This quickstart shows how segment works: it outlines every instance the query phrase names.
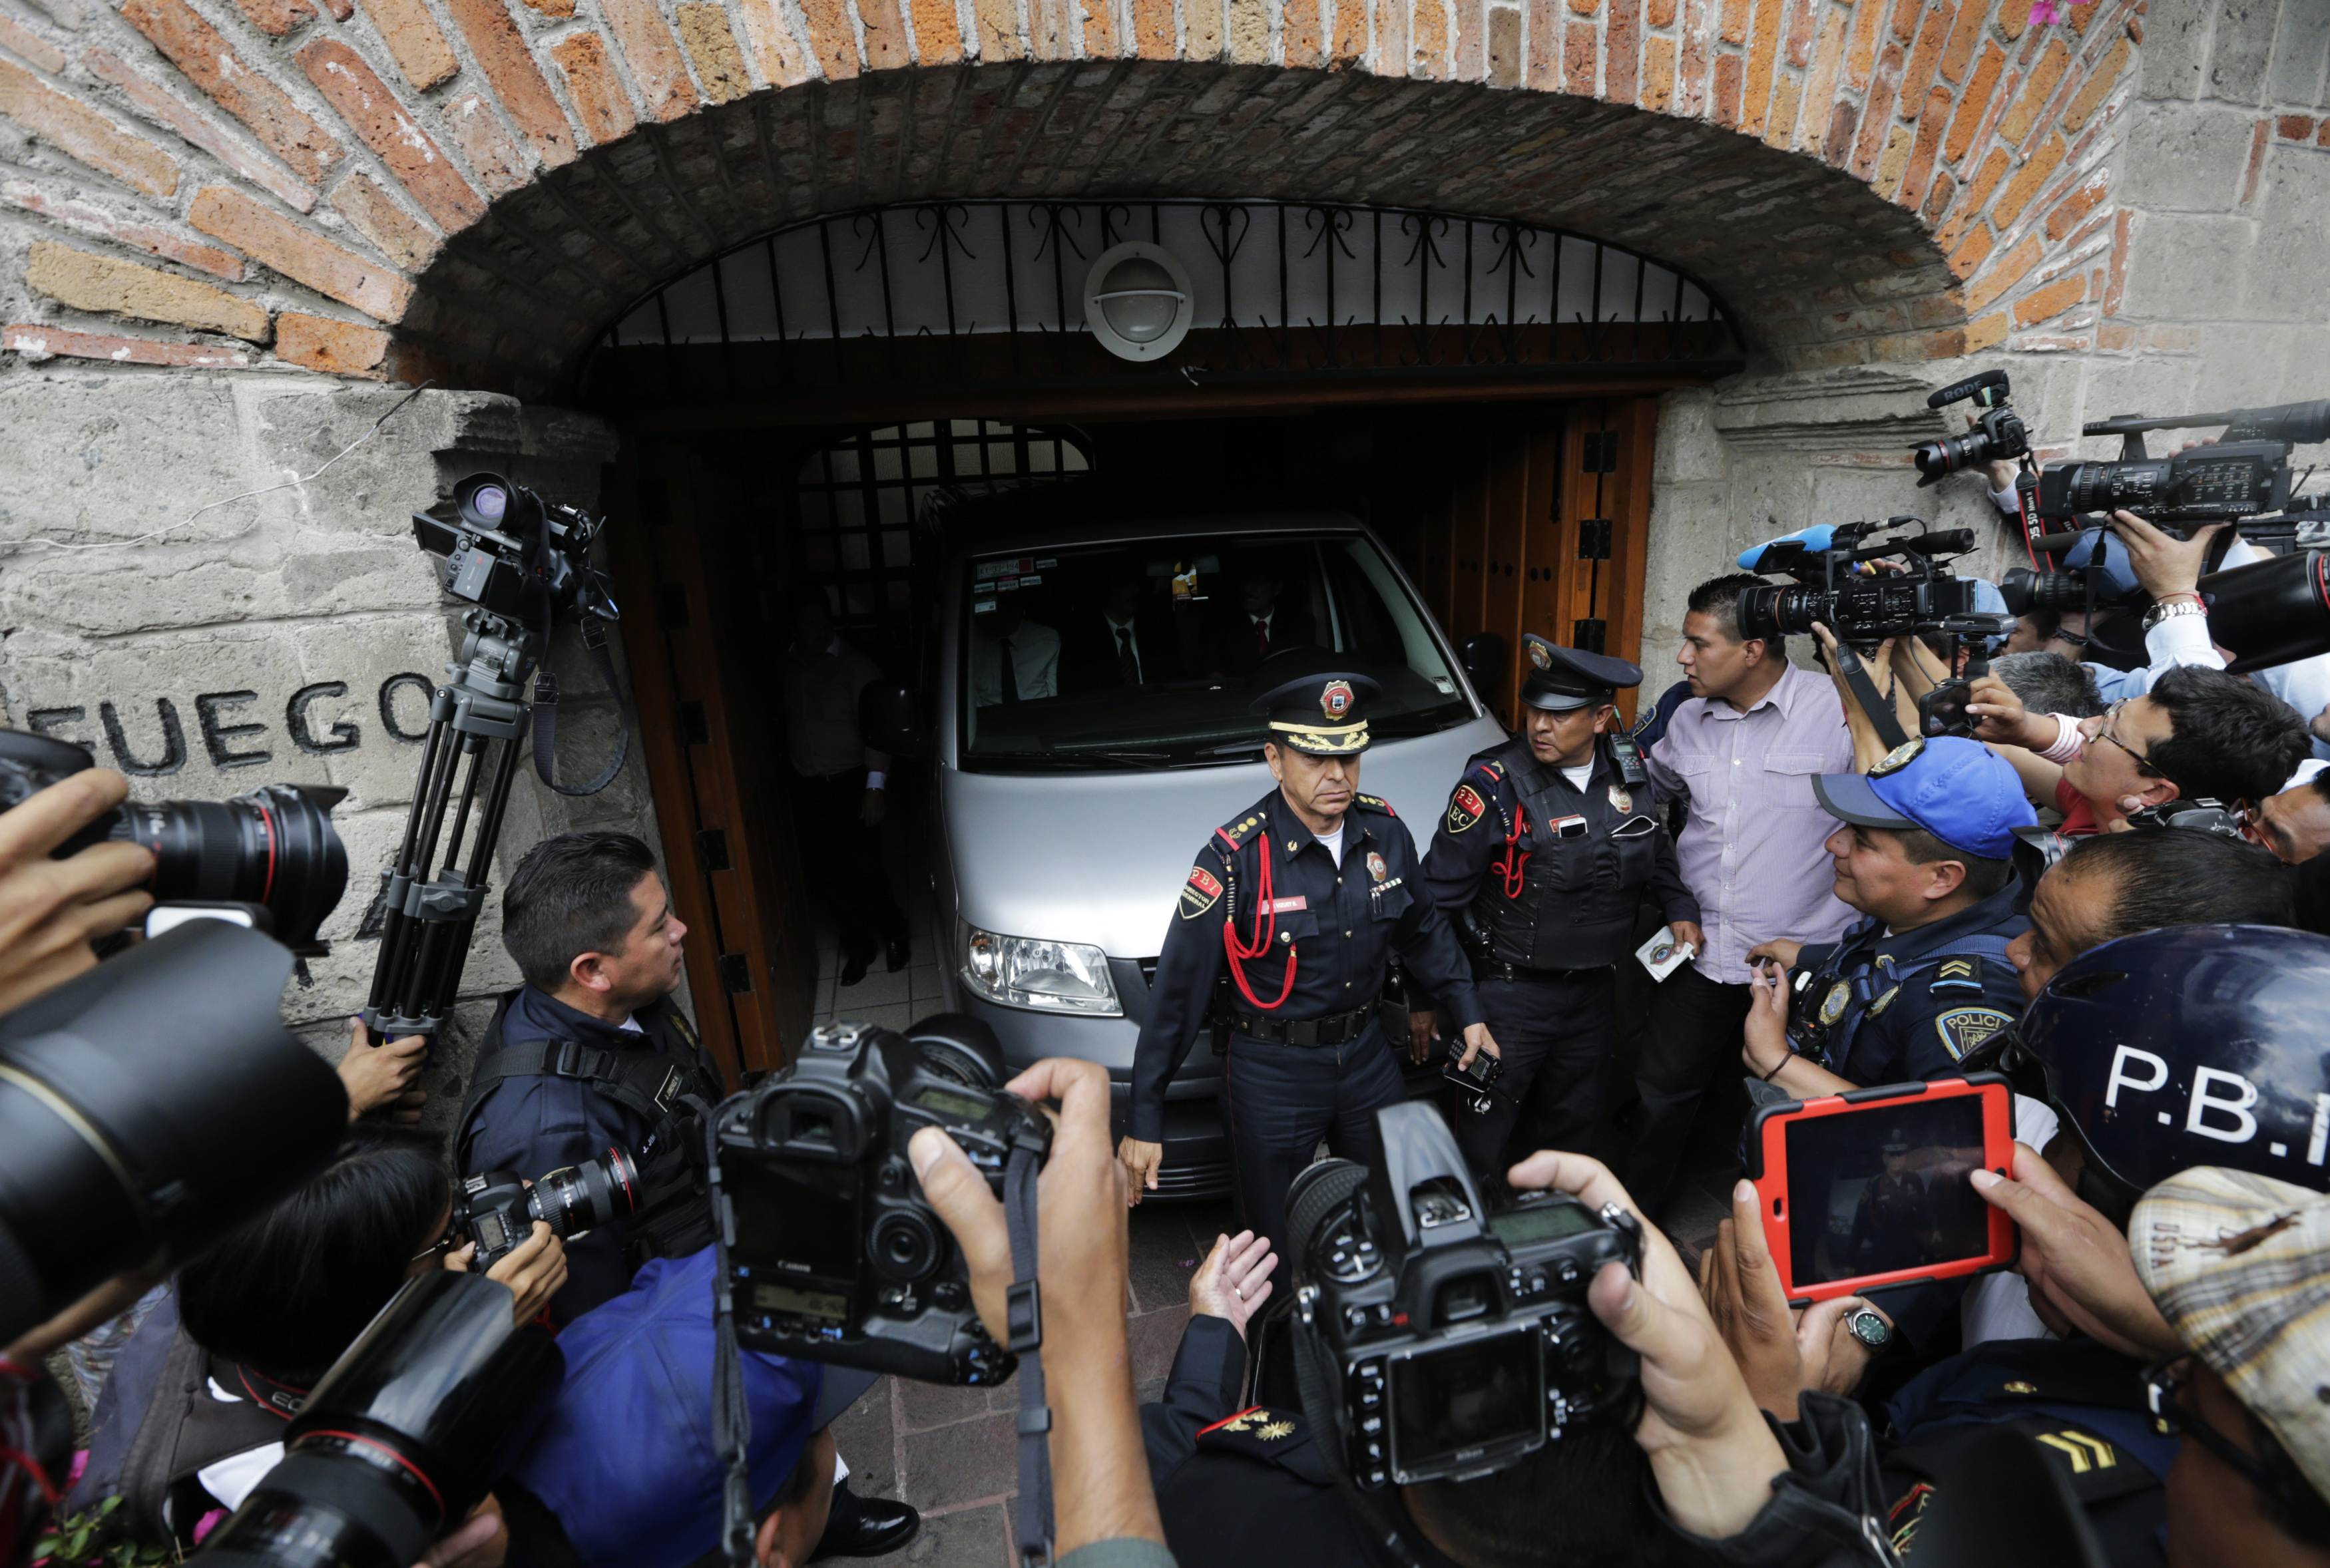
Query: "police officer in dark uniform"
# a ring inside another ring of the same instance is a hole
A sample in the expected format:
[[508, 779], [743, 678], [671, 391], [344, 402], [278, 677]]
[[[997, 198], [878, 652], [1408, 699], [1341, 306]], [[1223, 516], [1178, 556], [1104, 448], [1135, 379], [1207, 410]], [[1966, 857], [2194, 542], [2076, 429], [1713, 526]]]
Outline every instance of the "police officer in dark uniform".
[[[2035, 826], [2034, 814], [2010, 764], [1976, 741], [1917, 737], [1861, 774], [1823, 775], [1815, 780], [1815, 795], [1841, 825], [1825, 845], [1835, 862], [1836, 894], [1865, 915], [1832, 945], [1770, 941], [1750, 950], [1750, 963], [1763, 966], [1747, 1031], [1750, 1070], [1795, 1098], [1956, 1074], [1965, 1053], [2019, 1017], [2024, 999], [2006, 947], [2030, 925], [2014, 909], [2020, 889], [2011, 861], [2016, 828]], [[1784, 1035], [1770, 989], [1794, 969]]]
[[[1622, 778], [1610, 748], [1624, 741], [1614, 695], [1641, 683], [1641, 669], [1625, 660], [1559, 647], [1532, 634], [1523, 639], [1533, 668], [1520, 693], [1526, 718], [1520, 736], [1473, 758], [1454, 790], [1425, 864], [1431, 897], [1449, 915], [1472, 952], [1482, 1006], [1501, 1047], [1502, 1070], [1482, 1110], [1451, 1119], [1459, 1145], [1475, 1172], [1502, 1171], [1508, 1142], [1518, 1129], [1526, 1148], [1589, 1151], [1603, 1111], [1603, 1079], [1615, 1048], [1615, 969], [1635, 948], [1638, 909], [1647, 893], [1678, 942], [1703, 946], [1699, 907], [1680, 877], [1672, 842], [1650, 809], [1649, 790]], [[1411, 1046], [1421, 1061], [1433, 1034], [1429, 1000], [1412, 997]]]
[[551, 1303], [559, 1325], [625, 1290], [636, 1268], [651, 1256], [686, 1256], [711, 1241], [694, 1104], [715, 1105], [724, 1092], [720, 1075], [672, 995], [681, 978], [686, 927], [676, 918], [647, 845], [627, 833], [565, 834], [537, 844], [523, 856], [505, 893], [503, 940], [528, 983], [501, 997], [484, 1036], [457, 1132], [457, 1160], [463, 1176], [510, 1169], [529, 1179], [623, 1148], [639, 1166], [643, 1187], [639, 1210], [619, 1227], [593, 1232], [568, 1242], [569, 1281]]
[[1130, 1131], [1119, 1146], [1134, 1202], [1153, 1186], [1160, 1161], [1166, 1089], [1211, 1008], [1228, 1044], [1225, 1110], [1243, 1223], [1283, 1245], [1285, 1190], [1325, 1136], [1340, 1156], [1371, 1165], [1380, 1155], [1376, 1110], [1402, 1099], [1402, 1077], [1378, 1022], [1378, 1004], [1391, 951], [1432, 988], [1464, 1039], [1463, 1060], [1495, 1048], [1454, 932], [1421, 883], [1420, 860], [1408, 831], [1382, 799], [1357, 792], [1359, 756], [1369, 741], [1364, 705], [1379, 689], [1369, 677], [1332, 667], [1317, 650], [1296, 650], [1264, 664], [1254, 711], [1269, 720], [1264, 755], [1279, 787], [1219, 828], [1197, 855], [1164, 941], [1136, 1050]]

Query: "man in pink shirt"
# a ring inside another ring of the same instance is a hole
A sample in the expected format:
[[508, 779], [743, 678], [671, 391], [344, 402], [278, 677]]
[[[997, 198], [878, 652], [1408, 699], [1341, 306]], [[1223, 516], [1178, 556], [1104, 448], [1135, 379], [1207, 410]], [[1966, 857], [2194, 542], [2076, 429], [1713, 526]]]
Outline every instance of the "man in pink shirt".
[[1636, 1071], [1642, 1114], [1624, 1182], [1650, 1215], [1657, 1215], [1687, 1144], [1701, 1096], [1721, 1073], [1734, 1073], [1750, 996], [1748, 951], [1766, 939], [1833, 941], [1855, 915], [1833, 892], [1832, 862], [1822, 845], [1835, 826], [1814, 794], [1813, 780], [1822, 773], [1852, 771], [1854, 753], [1840, 698], [1827, 675], [1789, 665], [1782, 638], [1741, 638], [1737, 607], [1741, 590], [1765, 585], [1757, 576], [1737, 573], [1706, 581], [1691, 591], [1678, 659], [1691, 690], [1645, 760], [1662, 800], [1683, 803], [1687, 816], [1676, 846], [1681, 880], [1700, 906], [1706, 949], [1660, 985]]

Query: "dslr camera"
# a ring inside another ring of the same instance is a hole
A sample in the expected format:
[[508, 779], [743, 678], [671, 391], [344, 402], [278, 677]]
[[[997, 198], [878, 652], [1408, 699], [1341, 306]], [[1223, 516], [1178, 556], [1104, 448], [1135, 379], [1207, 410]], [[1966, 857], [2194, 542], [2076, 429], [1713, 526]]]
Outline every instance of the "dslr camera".
[[[60, 859], [111, 838], [138, 843], [155, 853], [157, 865], [150, 886], [157, 905], [237, 903], [264, 912], [264, 916], [237, 922], [256, 925], [298, 953], [318, 954], [317, 933], [346, 890], [346, 854], [328, 815], [347, 792], [338, 787], [278, 783], [223, 801], [127, 802], [88, 826], [52, 852]], [[77, 743], [27, 732], [0, 729], [0, 811], [14, 808], [35, 792], [95, 765], [90, 751]]]
[[[928, 1125], [948, 1133], [999, 1193], [1015, 1152], [1048, 1157], [1052, 1124], [1030, 1102], [1002, 1090], [1001, 1050], [986, 1025], [958, 1015], [936, 1015], [902, 1034], [864, 1024], [833, 1023], [814, 1030], [796, 1061], [754, 1087], [724, 1101], [715, 1113], [717, 1181], [739, 1344], [745, 1347], [947, 1384], [997, 1384], [1011, 1375], [1021, 1345], [999, 1346], [984, 1327], [971, 1299], [968, 1266], [947, 1228], [924, 1199], [905, 1153], [912, 1134]], [[1040, 1337], [1031, 1320], [1026, 1344]]]
[[1639, 1271], [1643, 1242], [1639, 1221], [1613, 1204], [1597, 1213], [1567, 1194], [1484, 1189], [1469, 1172], [1444, 1119], [1430, 1105], [1408, 1101], [1378, 1111], [1384, 1161], [1375, 1169], [1333, 1158], [1307, 1167], [1289, 1189], [1290, 1252], [1294, 1261], [1293, 1351], [1306, 1412], [1338, 1471], [1361, 1490], [1492, 1474], [1562, 1435], [1574, 1423], [1632, 1417], [1639, 1386], [1637, 1357], [1605, 1331], [1586, 1303], [1596, 1272], [1613, 1261]]
[[637, 1166], [627, 1150], [611, 1146], [601, 1158], [550, 1172], [530, 1185], [512, 1171], [484, 1172], [464, 1179], [454, 1197], [452, 1233], [475, 1242], [477, 1250], [469, 1264], [471, 1271], [483, 1274], [530, 1236], [532, 1222], [545, 1221], [562, 1242], [628, 1217], [639, 1208], [640, 1186]]
[[1919, 443], [1913, 450], [1913, 460], [1920, 474], [1919, 487], [1930, 486], [1950, 473], [1994, 460], [2010, 460], [2025, 457], [2031, 450], [2027, 429], [2019, 414], [2009, 406], [2010, 379], [2005, 370], [1989, 370], [1935, 392], [1927, 397], [1928, 407], [1937, 410], [1971, 399], [1979, 411], [1975, 428], [1964, 435]]

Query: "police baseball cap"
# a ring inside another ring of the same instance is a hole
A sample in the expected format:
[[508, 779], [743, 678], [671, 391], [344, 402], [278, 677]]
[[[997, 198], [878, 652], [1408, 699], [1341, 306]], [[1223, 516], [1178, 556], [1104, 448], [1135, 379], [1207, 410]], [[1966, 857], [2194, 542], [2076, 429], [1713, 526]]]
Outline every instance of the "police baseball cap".
[[1377, 680], [1335, 664], [1333, 656], [1317, 649], [1292, 649], [1262, 661], [1255, 681], [1263, 689], [1248, 710], [1267, 719], [1271, 741], [1315, 756], [1353, 755], [1370, 744], [1365, 708], [1382, 690]]
[[2036, 827], [2036, 815], [2012, 765], [1980, 743], [1969, 739], [1914, 737], [1872, 766], [1868, 773], [1822, 774], [1813, 781], [1816, 798], [1833, 817], [1854, 825], [1891, 829], [1922, 829], [1952, 848], [1978, 858], [2004, 860], [2012, 857], [2017, 829]]
[[1546, 711], [1564, 712], [1611, 703], [1618, 689], [1638, 687], [1643, 676], [1641, 668], [1631, 662], [1596, 653], [1562, 647], [1537, 634], [1526, 634], [1521, 641], [1531, 669], [1520, 694], [1523, 704]]
[[[715, 1347], [712, 1299], [715, 1252], [709, 1247], [685, 1259], [649, 1261], [629, 1290], [575, 1318], [558, 1338], [567, 1370], [534, 1442], [512, 1467], [511, 1475], [560, 1525], [574, 1553], [586, 1563], [630, 1568], [680, 1568], [718, 1547], [725, 1471], [712, 1440]], [[846, 1410], [875, 1380], [871, 1374], [745, 1350], [740, 1356], [751, 1427], [748, 1466], [755, 1507], [765, 1506], [792, 1472], [810, 1439]]]

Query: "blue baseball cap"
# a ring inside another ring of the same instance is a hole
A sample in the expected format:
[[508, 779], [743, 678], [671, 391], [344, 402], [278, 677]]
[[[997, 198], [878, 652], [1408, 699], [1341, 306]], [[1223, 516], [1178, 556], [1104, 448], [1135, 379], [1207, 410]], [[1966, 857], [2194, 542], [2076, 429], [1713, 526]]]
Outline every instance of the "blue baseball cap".
[[1969, 739], [1914, 737], [1872, 766], [1868, 773], [1825, 774], [1814, 778], [1814, 795], [1832, 816], [1852, 825], [1894, 829], [1922, 829], [1950, 847], [1980, 858], [2009, 859], [2016, 842], [2015, 829], [2035, 827], [2038, 818], [2012, 765], [1979, 742]]
[[[714, 1250], [709, 1247], [683, 1260], [651, 1260], [637, 1275], [630, 1290], [576, 1318], [558, 1337], [566, 1372], [532, 1444], [510, 1469], [510, 1476], [543, 1504], [584, 1563], [611, 1568], [680, 1568], [718, 1547], [725, 1469], [712, 1442]], [[751, 1422], [750, 1477], [756, 1505], [772, 1497], [791, 1473], [811, 1437], [848, 1408], [874, 1380], [873, 1375], [746, 1350], [740, 1355]]]

